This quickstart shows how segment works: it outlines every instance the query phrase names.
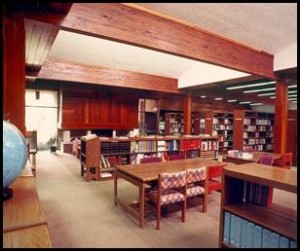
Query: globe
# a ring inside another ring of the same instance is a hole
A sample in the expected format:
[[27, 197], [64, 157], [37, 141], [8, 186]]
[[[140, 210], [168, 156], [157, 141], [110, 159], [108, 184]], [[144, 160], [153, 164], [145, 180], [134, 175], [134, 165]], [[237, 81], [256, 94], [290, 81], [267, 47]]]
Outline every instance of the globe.
[[15, 125], [12, 124], [7, 121], [3, 120], [3, 189], [9, 186], [18, 176], [26, 165], [27, 155], [27, 148], [25, 138]]

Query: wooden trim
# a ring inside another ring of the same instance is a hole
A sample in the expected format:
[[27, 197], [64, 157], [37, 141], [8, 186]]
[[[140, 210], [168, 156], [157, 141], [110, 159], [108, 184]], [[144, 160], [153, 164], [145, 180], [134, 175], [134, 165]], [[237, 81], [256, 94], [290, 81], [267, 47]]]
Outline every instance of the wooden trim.
[[87, 83], [110, 86], [132, 88], [172, 93], [180, 93], [180, 91], [177, 87], [177, 79], [164, 77], [153, 75], [133, 72], [101, 67], [91, 66], [69, 62], [53, 60], [47, 60], [38, 74], [38, 79], [45, 79], [65, 81], [70, 81]]
[[57, 25], [62, 29], [91, 36], [104, 38], [169, 53], [233, 69], [274, 79], [273, 64], [274, 56], [230, 41], [221, 37], [187, 25], [138, 9], [116, 3], [103, 3], [99, 4], [91, 3], [74, 3], [69, 12], [64, 19], [59, 18], [58, 15], [28, 15], [25, 17]]

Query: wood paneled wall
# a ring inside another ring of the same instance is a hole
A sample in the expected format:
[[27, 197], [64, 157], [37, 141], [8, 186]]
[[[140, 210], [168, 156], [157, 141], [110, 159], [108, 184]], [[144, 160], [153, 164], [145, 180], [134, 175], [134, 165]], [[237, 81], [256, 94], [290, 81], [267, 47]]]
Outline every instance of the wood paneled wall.
[[61, 128], [64, 129], [129, 129], [138, 128], [138, 95], [131, 93], [127, 93], [123, 91], [114, 91], [98, 87], [91, 87], [90, 86], [83, 88], [62, 88], [62, 104], [61, 108], [62, 116]]

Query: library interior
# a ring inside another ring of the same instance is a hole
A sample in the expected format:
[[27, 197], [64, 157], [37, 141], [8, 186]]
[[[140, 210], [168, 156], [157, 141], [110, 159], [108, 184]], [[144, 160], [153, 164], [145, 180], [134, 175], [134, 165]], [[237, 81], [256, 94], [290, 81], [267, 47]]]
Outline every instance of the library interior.
[[[200, 248], [231, 249], [260, 248], [297, 249], [297, 3], [42, 3], [3, 3], [3, 154], [3, 199], [3, 248], [149, 248]], [[23, 146], [12, 145], [12, 133], [20, 136]], [[24, 162], [17, 163], [19, 157], [24, 148]], [[17, 127], [8, 133], [7, 127]]]

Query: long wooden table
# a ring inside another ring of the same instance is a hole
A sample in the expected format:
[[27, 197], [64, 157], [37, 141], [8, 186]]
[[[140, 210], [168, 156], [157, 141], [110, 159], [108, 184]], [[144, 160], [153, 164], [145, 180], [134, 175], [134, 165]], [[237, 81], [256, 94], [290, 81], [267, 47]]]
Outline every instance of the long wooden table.
[[279, 159], [281, 158], [281, 154], [279, 153], [275, 153], [263, 152], [255, 151], [257, 152], [253, 152], [253, 157], [250, 159], [246, 159], [241, 157], [228, 155], [224, 156], [227, 162], [238, 164], [254, 163], [258, 163], [260, 159], [260, 158], [263, 154], [267, 154], [272, 156], [274, 161]]
[[[192, 158], [194, 159], [189, 159], [169, 161], [156, 163], [152, 163], [129, 165], [117, 165], [115, 170], [114, 183], [114, 202], [117, 207], [118, 205], [134, 217], [139, 221], [139, 225], [142, 229], [144, 225], [145, 192], [145, 188], [147, 187], [147, 182], [158, 180], [158, 174], [164, 172], [176, 172], [185, 170], [191, 168], [196, 168], [204, 166], [218, 165], [222, 164], [222, 165], [226, 166], [226, 163], [222, 163], [217, 161], [207, 159], [199, 158]], [[139, 209], [138, 211], [129, 205], [123, 202], [118, 196], [118, 178], [122, 178], [127, 181], [131, 183], [139, 188]]]

